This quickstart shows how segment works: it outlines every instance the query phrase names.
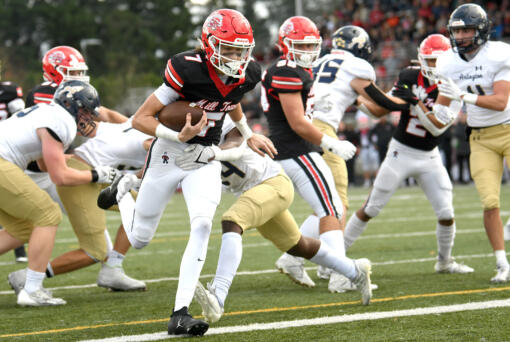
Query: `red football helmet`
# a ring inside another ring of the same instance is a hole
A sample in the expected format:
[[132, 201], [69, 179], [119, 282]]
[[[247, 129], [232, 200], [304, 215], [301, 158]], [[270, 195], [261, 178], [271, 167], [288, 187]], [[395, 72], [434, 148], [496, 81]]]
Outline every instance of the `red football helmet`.
[[427, 60], [437, 60], [438, 56], [451, 48], [450, 41], [444, 36], [440, 34], [431, 34], [426, 38], [422, 41], [418, 49], [418, 58], [420, 63], [421, 69], [422, 74], [429, 79], [430, 82], [435, 83], [438, 78], [438, 76], [435, 71], [436, 70], [435, 66], [429, 66]]
[[[238, 11], [229, 9], [221, 9], [215, 11], [208, 16], [203, 24], [201, 44], [211, 64], [226, 75], [236, 78], [243, 78], [248, 64], [250, 62], [252, 49], [255, 45], [251, 26], [247, 19]], [[234, 53], [238, 58], [231, 58]]]
[[47, 81], [53, 82], [59, 84], [64, 81], [73, 80], [77, 80], [85, 82], [89, 82], [89, 76], [87, 76], [87, 72], [88, 68], [83, 57], [79, 51], [69, 46], [58, 46], [49, 50], [44, 56], [42, 62], [43, 74], [43, 78]]
[[[300, 16], [293, 16], [295, 17], [288, 18], [281, 26], [279, 30], [279, 39], [278, 43], [286, 59], [293, 61], [298, 65], [305, 68], [311, 68], [314, 62], [318, 57], [320, 53], [322, 40], [319, 31], [314, 23], [306, 17]], [[299, 48], [299, 45], [304, 45], [313, 44], [314, 48], [311, 50]]]

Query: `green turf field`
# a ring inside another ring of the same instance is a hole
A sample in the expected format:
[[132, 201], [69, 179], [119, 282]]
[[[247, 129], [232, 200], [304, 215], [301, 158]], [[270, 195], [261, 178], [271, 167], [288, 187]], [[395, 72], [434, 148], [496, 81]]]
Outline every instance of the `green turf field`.
[[[478, 309], [478, 304], [510, 298], [510, 284], [493, 285], [488, 282], [495, 273], [495, 260], [482, 225], [482, 212], [475, 188], [471, 186], [455, 187], [454, 198], [457, 226], [454, 254], [458, 260], [476, 269], [471, 275], [455, 275], [435, 274], [433, 270], [436, 255], [435, 216], [423, 193], [416, 187], [399, 189], [383, 212], [371, 222], [366, 232], [347, 253], [352, 258], [368, 257], [373, 263], [372, 281], [379, 286], [369, 307], [360, 306], [359, 293], [332, 294], [327, 291], [327, 282], [317, 279], [314, 264], [307, 263], [308, 271], [318, 287], [311, 289], [299, 287], [274, 269], [274, 263], [281, 253], [253, 230], [244, 235], [244, 257], [226, 303], [224, 318], [210, 327], [211, 335], [203, 337], [204, 341], [472, 341], [510, 341], [509, 307]], [[8, 273], [22, 267], [14, 262], [12, 251], [0, 257], [0, 340], [46, 341], [70, 341], [107, 338], [125, 341], [143, 340], [140, 336], [130, 339], [126, 336], [165, 332], [176, 289], [180, 259], [186, 244], [189, 227], [183, 198], [179, 193], [169, 205], [154, 239], [146, 249], [130, 251], [124, 263], [125, 270], [129, 275], [147, 282], [147, 292], [110, 292], [95, 285], [99, 265], [45, 280], [45, 286], [53, 290], [56, 296], [64, 298], [69, 304], [61, 307], [21, 308], [16, 305], [16, 298], [6, 282]], [[209, 254], [202, 273], [202, 283], [211, 280], [216, 268], [221, 236], [218, 218], [235, 198], [225, 195], [217, 213], [209, 245]], [[59, 229], [53, 256], [78, 247], [71, 228], [66, 220]], [[242, 327], [254, 323], [288, 322], [301, 319], [294, 327], [259, 330]], [[368, 193], [366, 189], [350, 188], [351, 211], [360, 207]], [[299, 223], [309, 214], [308, 206], [297, 196], [291, 209]], [[505, 223], [510, 213], [510, 187], [502, 185], [502, 216]], [[108, 213], [109, 234], [114, 237], [120, 219], [118, 213]], [[455, 304], [463, 304], [451, 312], [438, 313], [436, 307], [451, 307]], [[191, 306], [192, 315], [201, 315], [200, 307], [196, 303]], [[355, 318], [350, 322], [331, 323], [330, 319]], [[415, 308], [430, 308], [416, 316]], [[466, 310], [464, 304], [474, 304], [476, 309]], [[219, 327], [237, 329], [220, 331]], [[248, 331], [231, 333], [242, 328]]]

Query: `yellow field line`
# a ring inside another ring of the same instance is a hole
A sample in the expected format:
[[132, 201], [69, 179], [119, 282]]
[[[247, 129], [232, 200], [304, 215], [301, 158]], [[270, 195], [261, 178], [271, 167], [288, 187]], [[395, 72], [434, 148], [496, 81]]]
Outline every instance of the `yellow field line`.
[[[56, 329], [40, 331], [0, 335], [0, 338], [17, 337], [66, 332], [117, 326], [144, 324], [149, 324], [162, 322], [166, 322], [168, 318], [160, 319], [115, 323], [102, 324], [90, 326], [80, 326], [69, 328]], [[411, 299], [437, 297], [443, 296], [472, 294], [490, 292], [496, 292], [510, 290], [510, 286], [505, 287], [467, 290], [418, 294], [401, 296], [395, 297], [375, 298], [370, 301], [373, 303], [394, 301]], [[254, 310], [250, 310], [224, 313], [224, 316], [230, 316], [245, 315], [257, 313], [282, 312], [287, 311], [309, 309], [325, 307], [343, 306], [346, 305], [359, 304], [359, 299], [358, 301], [354, 301], [330, 303], [288, 307], [280, 307]]]

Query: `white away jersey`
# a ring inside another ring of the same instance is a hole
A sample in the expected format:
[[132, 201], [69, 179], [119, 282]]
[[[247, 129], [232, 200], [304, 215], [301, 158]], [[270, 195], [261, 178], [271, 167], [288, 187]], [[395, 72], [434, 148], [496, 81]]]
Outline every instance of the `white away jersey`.
[[356, 57], [349, 52], [342, 50], [332, 50], [331, 53], [324, 56], [319, 60], [314, 68], [315, 77], [314, 86], [315, 99], [314, 112], [314, 117], [322, 121], [327, 123], [337, 130], [340, 123], [347, 108], [354, 103], [358, 95], [350, 85], [350, 83], [354, 78], [367, 79], [365, 80], [375, 81], [376, 77], [374, 68], [366, 60]]
[[84, 143], [75, 149], [74, 153], [94, 167], [102, 165], [110, 166], [120, 169], [137, 170], [142, 168], [145, 162], [146, 152], [143, 146], [144, 141], [153, 137], [132, 128], [131, 120], [121, 124], [102, 122], [98, 123], [97, 133], [95, 137], [89, 139]]
[[[503, 80], [510, 81], [510, 45], [502, 42], [489, 41], [482, 46], [480, 50], [472, 60], [466, 61], [459, 56], [459, 54], [450, 50], [440, 55], [437, 61], [437, 71], [441, 78], [446, 78], [450, 77], [462, 90], [480, 95], [493, 95], [493, 82]], [[496, 111], [480, 107], [470, 104], [466, 104], [467, 115], [467, 122], [470, 127], [483, 127], [492, 126], [507, 122], [510, 122], [510, 105], [503, 111]]]
[[18, 112], [9, 119], [0, 122], [0, 157], [17, 165], [24, 170], [29, 162], [42, 158], [42, 144], [36, 132], [37, 128], [49, 128], [56, 134], [64, 146], [64, 151], [70, 146], [76, 135], [77, 129], [75, 119], [62, 107], [55, 103], [48, 104], [40, 104]]
[[[280, 165], [267, 156], [263, 157], [259, 155], [247, 147], [242, 157], [236, 161], [222, 162], [222, 170], [221, 175], [224, 189], [237, 194], [240, 194], [268, 179], [274, 177], [280, 173], [282, 169]], [[223, 126], [220, 144], [224, 141], [225, 135], [233, 129], [235, 125], [227, 114]]]

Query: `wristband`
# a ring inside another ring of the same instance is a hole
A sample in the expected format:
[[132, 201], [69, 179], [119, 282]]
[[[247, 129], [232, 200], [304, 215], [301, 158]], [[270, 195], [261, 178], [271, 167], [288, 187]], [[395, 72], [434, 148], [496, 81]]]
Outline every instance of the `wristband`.
[[167, 127], [160, 123], [156, 128], [155, 135], [157, 137], [177, 142], [181, 142], [178, 137], [179, 132], [177, 132]]
[[476, 105], [476, 100], [477, 102], [478, 95], [470, 93], [467, 93], [462, 96], [462, 100], [466, 103], [467, 103], [471, 104]]
[[95, 169], [91, 169], [93, 170], [90, 170], [92, 177], [92, 178], [91, 182], [95, 183], [99, 180], [99, 176], [97, 171]]
[[243, 114], [243, 116], [238, 122], [234, 121], [234, 123], [241, 134], [245, 140], [248, 140], [253, 134], [253, 133], [250, 127], [248, 126], [246, 117]]

